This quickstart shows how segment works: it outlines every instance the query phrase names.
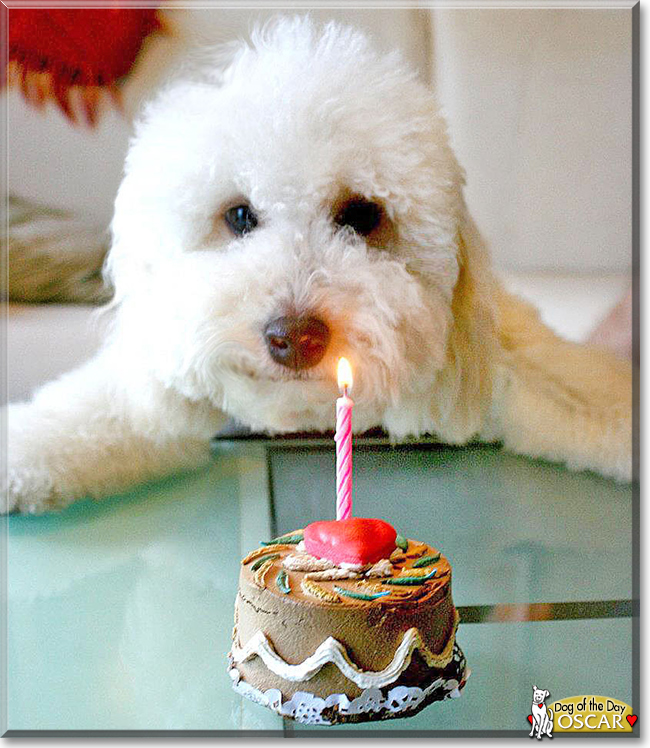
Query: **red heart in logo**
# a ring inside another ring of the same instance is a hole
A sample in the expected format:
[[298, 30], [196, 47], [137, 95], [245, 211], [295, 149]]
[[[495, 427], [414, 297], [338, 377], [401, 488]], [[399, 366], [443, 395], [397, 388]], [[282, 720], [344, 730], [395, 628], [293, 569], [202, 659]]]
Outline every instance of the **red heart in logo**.
[[634, 726], [639, 716], [631, 714], [633, 715], [627, 715], [626, 718], [630, 726]]
[[395, 548], [396, 530], [384, 520], [353, 517], [348, 519], [331, 521], [319, 521], [309, 524], [304, 531], [304, 543], [308, 553], [319, 558], [324, 558], [336, 563], [364, 564], [373, 563], [390, 555]]
[[533, 719], [532, 715], [528, 715], [528, 720], [532, 725]]

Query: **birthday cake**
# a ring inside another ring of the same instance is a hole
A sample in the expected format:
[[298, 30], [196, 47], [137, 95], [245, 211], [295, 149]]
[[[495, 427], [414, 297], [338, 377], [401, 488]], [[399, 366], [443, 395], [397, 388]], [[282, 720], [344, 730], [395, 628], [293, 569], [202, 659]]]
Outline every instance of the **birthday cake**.
[[438, 550], [422, 542], [403, 538], [387, 523], [377, 519], [353, 518], [335, 522], [315, 522], [305, 528], [267, 542], [243, 558], [235, 607], [235, 623], [228, 669], [236, 691], [282, 715], [307, 724], [326, 725], [412, 716], [432, 702], [459, 696], [469, 674], [463, 653], [456, 642], [458, 616], [451, 597], [451, 565]]

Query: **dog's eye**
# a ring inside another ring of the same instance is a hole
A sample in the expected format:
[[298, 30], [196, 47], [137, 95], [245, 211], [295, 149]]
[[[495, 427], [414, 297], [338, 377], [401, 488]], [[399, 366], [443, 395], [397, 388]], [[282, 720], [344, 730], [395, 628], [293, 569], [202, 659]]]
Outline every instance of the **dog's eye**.
[[249, 205], [243, 204], [228, 209], [225, 214], [225, 220], [232, 232], [237, 236], [242, 236], [252, 231], [258, 224], [258, 218]]
[[366, 236], [376, 229], [381, 221], [382, 209], [380, 205], [376, 203], [362, 199], [355, 199], [346, 203], [337, 214], [335, 218], [336, 223], [341, 226], [348, 226], [361, 236]]

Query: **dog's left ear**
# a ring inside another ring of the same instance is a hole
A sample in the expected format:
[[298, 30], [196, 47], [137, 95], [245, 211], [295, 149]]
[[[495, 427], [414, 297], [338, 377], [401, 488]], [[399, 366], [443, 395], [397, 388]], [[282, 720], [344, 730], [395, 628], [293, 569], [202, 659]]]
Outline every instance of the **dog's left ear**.
[[550, 696], [550, 692], [547, 690], [544, 691], [545, 697], [543, 698], [546, 698]]
[[492, 397], [494, 359], [498, 347], [497, 332], [495, 285], [491, 270], [488, 249], [463, 203], [459, 219], [457, 243], [459, 273], [452, 299], [451, 320], [447, 349], [447, 364], [439, 375], [437, 403], [432, 407], [437, 408], [437, 430], [448, 443], [463, 443], [480, 433], [488, 416]]
[[632, 371], [630, 362], [619, 359], [604, 349], [563, 340], [544, 325], [535, 309], [523, 300], [506, 291], [492, 273], [487, 248], [464, 204], [459, 217], [458, 244], [459, 275], [452, 301], [452, 320], [448, 343], [447, 365], [439, 375], [439, 394], [438, 415], [439, 433], [446, 441], [459, 443], [477, 436], [485, 441], [501, 441], [511, 451], [564, 463], [573, 468], [590, 470], [625, 481], [632, 478]]

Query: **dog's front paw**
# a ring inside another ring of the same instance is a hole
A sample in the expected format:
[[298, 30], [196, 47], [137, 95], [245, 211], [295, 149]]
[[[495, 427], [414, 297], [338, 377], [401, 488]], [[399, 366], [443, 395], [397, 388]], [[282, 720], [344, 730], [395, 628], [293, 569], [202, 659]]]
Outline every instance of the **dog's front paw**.
[[53, 427], [51, 419], [43, 415], [29, 403], [11, 404], [3, 414], [7, 423], [7, 467], [0, 479], [0, 513], [21, 513], [38, 514], [48, 511], [62, 508], [71, 502], [62, 482], [66, 460], [71, 450]]
[[68, 502], [63, 501], [60, 495], [56, 490], [53, 477], [41, 466], [10, 465], [7, 471], [0, 501], [0, 513], [20, 513], [39, 514], [44, 512], [63, 508]]

